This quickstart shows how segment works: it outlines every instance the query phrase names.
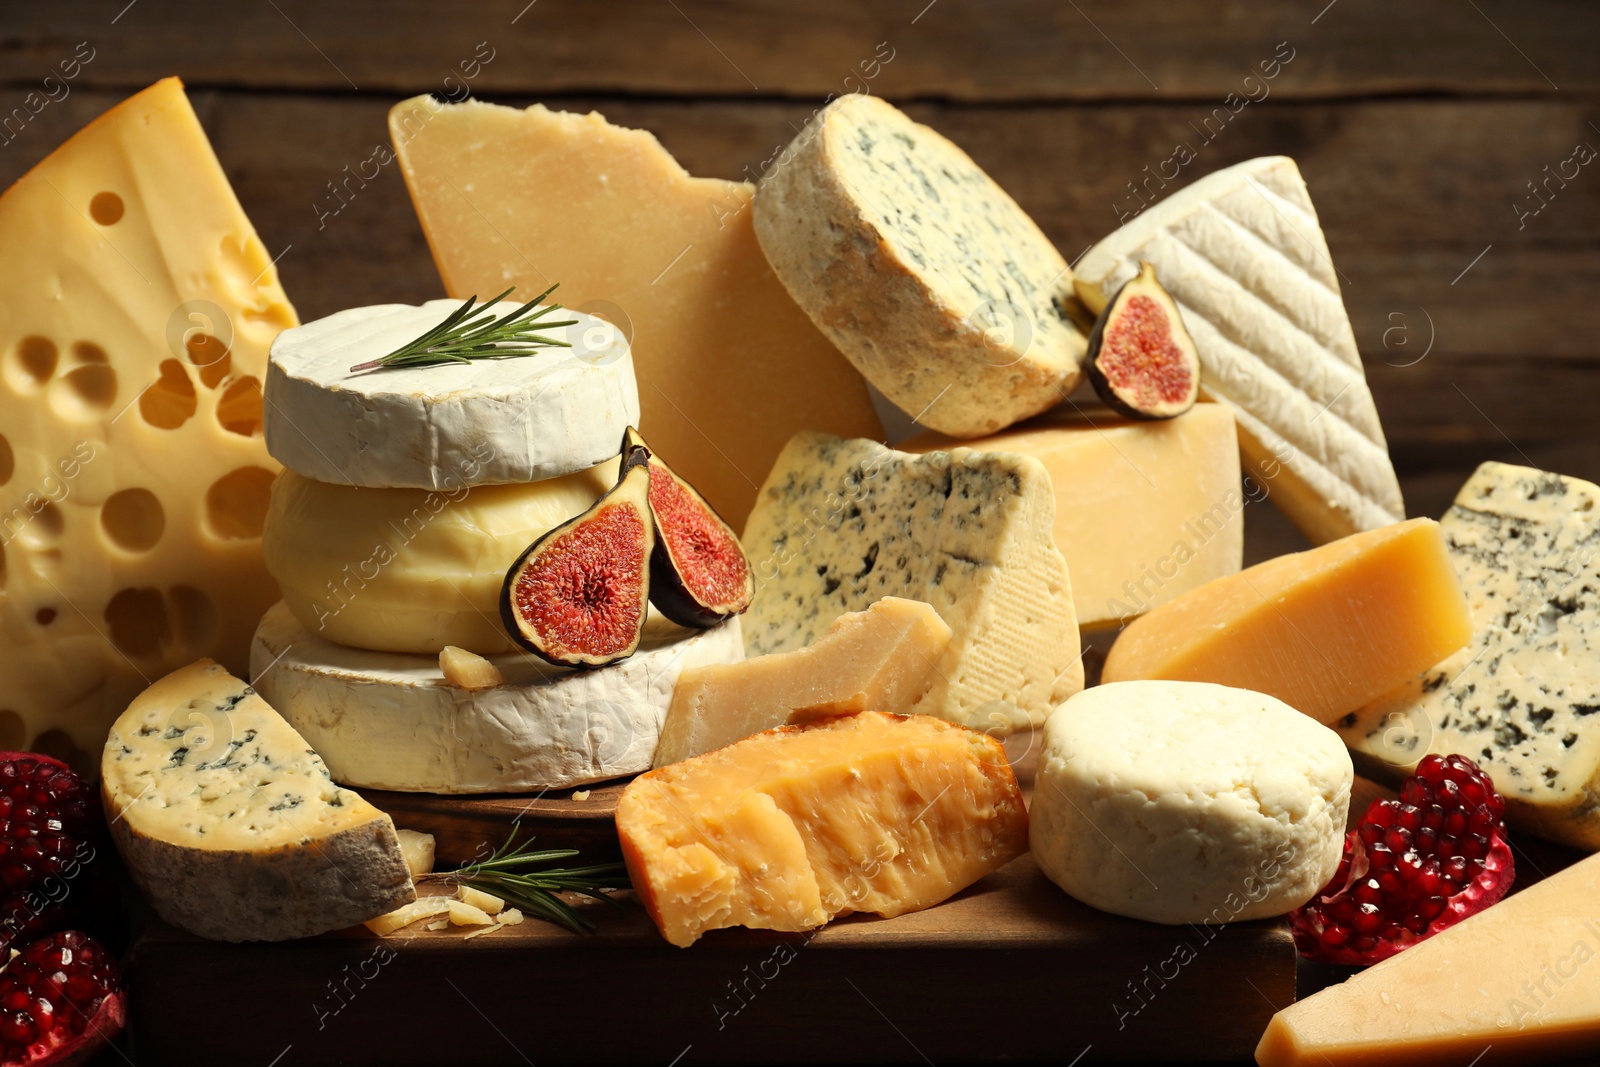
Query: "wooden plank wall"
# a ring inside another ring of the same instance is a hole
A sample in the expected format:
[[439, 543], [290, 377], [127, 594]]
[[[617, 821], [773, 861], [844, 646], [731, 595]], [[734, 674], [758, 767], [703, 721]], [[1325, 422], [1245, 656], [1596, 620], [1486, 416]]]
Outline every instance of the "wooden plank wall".
[[[1235, 0], [1225, 5], [1089, 0], [929, 0], [724, 3], [711, 0], [498, 0], [467, 4], [398, 0], [205, 2], [196, 0], [55, 0], [0, 12], [0, 115], [45, 92], [50, 101], [0, 148], [0, 182], [10, 182], [86, 121], [126, 94], [172, 72], [184, 76], [225, 169], [280, 267], [287, 290], [308, 319], [353, 304], [422, 300], [441, 292], [399, 175], [389, 165], [343, 204], [329, 192], [385, 141], [385, 109], [402, 96], [426, 91], [603, 112], [614, 121], [650, 129], [696, 174], [750, 176], [829, 94], [864, 88], [898, 102], [960, 143], [1030, 211], [1070, 260], [1115, 226], [1142, 186], [1153, 197], [1179, 143], [1195, 153], [1166, 189], [1251, 156], [1281, 152], [1298, 158], [1319, 207], [1412, 514], [1438, 514], [1471, 467], [1487, 457], [1543, 465], [1600, 481], [1600, 168], [1585, 166], [1570, 180], [1550, 179], [1581, 143], [1600, 148], [1600, 8], [1580, 1]], [[62, 62], [93, 54], [63, 82]]]

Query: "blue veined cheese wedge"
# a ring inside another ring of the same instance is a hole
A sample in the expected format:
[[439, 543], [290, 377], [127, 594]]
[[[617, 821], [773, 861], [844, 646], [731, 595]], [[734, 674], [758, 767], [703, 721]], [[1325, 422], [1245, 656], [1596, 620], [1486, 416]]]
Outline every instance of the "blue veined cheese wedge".
[[1366, 775], [1393, 778], [1408, 774], [1429, 752], [1462, 754], [1478, 762], [1492, 777], [1514, 827], [1576, 848], [1600, 849], [1600, 485], [1532, 468], [1489, 462], [1477, 468], [1440, 522], [1449, 555], [1467, 595], [1473, 633], [1467, 646], [1409, 684], [1336, 723]]
[[157, 681], [134, 701], [112, 727], [101, 762], [102, 788], [111, 836], [137, 884], [164, 920], [199, 936], [224, 941], [283, 940], [309, 936], [358, 924], [415, 899], [414, 887], [391, 820], [357, 794], [332, 782], [325, 764], [300, 735], [249, 686], [212, 661], [200, 660]]
[[936, 666], [934, 683], [910, 709], [997, 734], [1041, 724], [1051, 708], [1084, 687], [1080, 640], [1067, 566], [1052, 537], [1056, 499], [1049, 474], [1037, 458], [961, 448], [912, 456], [869, 441], [804, 431], [786, 445], [759, 493], [741, 541], [758, 581], [756, 596], [743, 622], [747, 655], [790, 651], [810, 644], [843, 614], [866, 609], [886, 595], [932, 604], [953, 634]]

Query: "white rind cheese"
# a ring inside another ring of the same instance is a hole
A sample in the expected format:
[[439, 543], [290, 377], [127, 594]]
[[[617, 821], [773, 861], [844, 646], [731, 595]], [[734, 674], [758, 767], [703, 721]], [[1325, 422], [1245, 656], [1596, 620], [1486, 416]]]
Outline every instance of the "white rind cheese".
[[873, 385], [920, 424], [957, 437], [980, 437], [1054, 406], [1078, 383], [1086, 339], [1066, 316], [1058, 299], [1070, 293], [1073, 275], [1066, 262], [1023, 210], [957, 146], [874, 96], [844, 95], [817, 114], [763, 177], [755, 199], [754, 226], [764, 254], [797, 303]]
[[360, 923], [415, 899], [410, 873], [390, 818], [354, 793], [335, 784], [317, 753], [252, 689], [211, 660], [201, 660], [158, 681], [137, 698], [111, 728], [101, 763], [103, 795], [112, 838], [140, 889], [165, 921], [203, 937], [225, 941], [280, 940], [310, 936]]
[[253, 683], [325, 758], [335, 779], [347, 785], [388, 790], [456, 794], [567, 788], [648, 770], [679, 673], [685, 668], [742, 660], [743, 648], [738, 618], [704, 631], [685, 630], [652, 615], [636, 654], [598, 671], [560, 668], [520, 653], [490, 657], [505, 679], [495, 688], [469, 690], [446, 683], [436, 657], [374, 652], [337, 645], [310, 634], [281, 603], [263, 617], [252, 650]]
[[[577, 324], [540, 331], [573, 347], [553, 347], [510, 359], [349, 373], [352, 366], [383, 356], [428, 331], [461, 305], [453, 300], [434, 300], [421, 306], [385, 305], [350, 309], [284, 332], [272, 345], [265, 387], [265, 433], [268, 452], [284, 466], [307, 477], [339, 485], [456, 490], [464, 486], [532, 482], [584, 470], [617, 453], [625, 429], [639, 422], [639, 403], [631, 356], [624, 334], [604, 320], [562, 308], [546, 316], [553, 322], [576, 318]], [[507, 315], [519, 305], [505, 301], [494, 312]]]
[[1303, 179], [1292, 158], [1263, 156], [1210, 174], [1148, 209], [1093, 247], [1078, 263], [1074, 284], [1085, 303], [1097, 314], [1145, 260], [1154, 265], [1160, 282], [1177, 302], [1202, 362], [1204, 394], [1234, 408], [1248, 474], [1265, 486], [1288, 516], [1317, 543], [1402, 520], [1405, 509], [1323, 233]]
[[1030, 815], [1030, 848], [1042, 871], [1077, 900], [1116, 914], [1163, 923], [1226, 923], [1281, 915], [1306, 902], [1333, 877], [1341, 857], [1353, 775], [1351, 761], [1337, 734], [1272, 696], [1208, 683], [1161, 681], [1107, 683], [1084, 691], [1055, 710], [1048, 720]]
[[1467, 593], [1474, 633], [1469, 645], [1408, 686], [1340, 721], [1338, 728], [1368, 774], [1392, 779], [1408, 773], [1428, 753], [1457, 753], [1475, 760], [1488, 772], [1507, 803], [1507, 816], [1515, 827], [1561, 843], [1591, 850], [1600, 848], [1600, 486], [1536, 469], [1491, 462], [1478, 467], [1440, 523], [1454, 565]]
[[792, 651], [813, 642], [842, 614], [866, 609], [886, 595], [932, 604], [953, 632], [928, 692], [908, 710], [998, 734], [1041, 723], [1052, 707], [1084, 686], [1079, 637], [1067, 567], [1052, 538], [1055, 498], [1048, 472], [1037, 459], [1012, 453], [986, 453], [963, 448], [914, 456], [867, 441], [805, 431], [791, 440], [766, 478], [741, 540], [758, 582], [756, 596], [744, 620], [746, 650], [752, 655]]

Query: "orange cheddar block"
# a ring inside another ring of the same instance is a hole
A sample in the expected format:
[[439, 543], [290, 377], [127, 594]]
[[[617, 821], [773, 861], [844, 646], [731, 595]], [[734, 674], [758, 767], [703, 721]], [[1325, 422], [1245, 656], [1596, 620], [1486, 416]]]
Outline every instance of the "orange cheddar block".
[[1420, 518], [1357, 534], [1305, 552], [1282, 556], [1196, 588], [1134, 621], [1118, 638], [1106, 660], [1102, 677], [1105, 682], [1146, 679], [1205, 681], [1267, 693], [1328, 724], [1401, 685], [1464, 646], [1471, 637], [1471, 622], [1465, 597], [1436, 521]]
[[782, 726], [695, 758], [646, 773], [629, 784], [617, 805], [617, 828], [634, 889], [668, 942], [685, 948], [709, 930], [738, 926], [785, 931], [807, 930], [854, 911], [892, 917], [939, 903], [1027, 850], [1028, 822], [1023, 799], [1005, 752], [996, 739], [931, 717], [864, 713], [797, 726]]
[[1461, 1067], [1478, 1062], [1499, 1065], [1594, 1061], [1600, 1050], [1600, 926], [1600, 856], [1592, 856], [1365, 970], [1284, 1009], [1273, 1017], [1255, 1054], [1261, 1067]]

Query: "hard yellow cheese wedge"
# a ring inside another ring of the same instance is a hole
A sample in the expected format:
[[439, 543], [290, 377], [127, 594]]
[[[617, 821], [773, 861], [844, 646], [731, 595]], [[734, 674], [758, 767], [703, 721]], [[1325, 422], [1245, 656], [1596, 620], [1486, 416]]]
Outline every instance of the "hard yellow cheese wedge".
[[242, 672], [255, 622], [278, 595], [261, 562], [259, 538], [274, 470], [261, 437], [261, 378], [270, 341], [296, 320], [266, 251], [233, 194], [179, 81], [171, 77], [133, 96], [76, 134], [0, 197], [0, 597], [0, 748], [41, 748], [91, 765], [112, 720], [149, 681], [204, 654]]
[[780, 727], [699, 757], [646, 773], [629, 784], [618, 804], [616, 822], [633, 886], [668, 942], [687, 947], [708, 930], [737, 926], [788, 931], [807, 930], [851, 911], [895, 916], [940, 902], [1027, 850], [1027, 813], [1004, 749], [994, 738], [927, 716], [892, 716], [868, 712], [803, 726]]
[[1479, 1060], [1499, 1065], [1556, 1062], [1587, 1053], [1586, 1063], [1600, 1050], [1600, 911], [1600, 856], [1591, 856], [1381, 963], [1276, 1013], [1255, 1052], [1261, 1067], [1464, 1067]]
[[1435, 521], [1419, 518], [1359, 534], [1304, 552], [1282, 556], [1199, 587], [1135, 621], [1120, 635], [1104, 663], [1105, 682], [1145, 679], [1207, 681], [1270, 694], [1327, 724], [1402, 684], [1465, 645], [1472, 635], [1467, 603]]

